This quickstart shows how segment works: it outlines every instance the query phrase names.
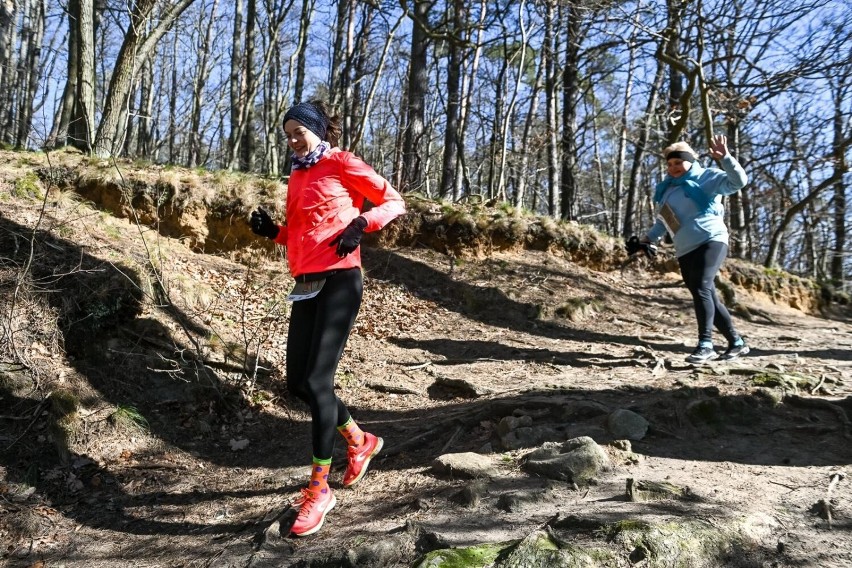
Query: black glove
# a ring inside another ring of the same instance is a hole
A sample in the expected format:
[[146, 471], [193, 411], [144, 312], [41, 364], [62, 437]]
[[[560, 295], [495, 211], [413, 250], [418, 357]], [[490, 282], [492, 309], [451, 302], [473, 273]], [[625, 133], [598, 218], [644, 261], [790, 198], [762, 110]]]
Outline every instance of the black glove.
[[367, 221], [362, 215], [352, 220], [348, 226], [336, 237], [331, 241], [330, 246], [337, 246], [337, 255], [342, 258], [351, 253], [358, 247], [367, 225]]
[[250, 222], [251, 230], [257, 235], [266, 237], [270, 239], [275, 239], [279, 232], [279, 228], [272, 220], [266, 211], [259, 207], [257, 210], [252, 212]]
[[657, 247], [651, 243], [645, 242], [641, 242], [637, 236], [631, 236], [626, 243], [627, 254], [631, 256], [637, 253], [642, 252], [650, 259], [654, 258], [657, 253]]
[[637, 236], [631, 236], [626, 242], [626, 249], [629, 256], [631, 256], [641, 251], [641, 244]]

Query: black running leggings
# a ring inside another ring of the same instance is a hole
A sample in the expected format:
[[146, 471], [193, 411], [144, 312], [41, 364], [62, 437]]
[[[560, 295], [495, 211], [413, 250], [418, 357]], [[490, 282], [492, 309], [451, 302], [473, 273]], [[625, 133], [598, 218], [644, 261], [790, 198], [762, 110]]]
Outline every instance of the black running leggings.
[[288, 333], [286, 354], [287, 368], [287, 386], [291, 393], [308, 404], [311, 412], [313, 457], [320, 459], [331, 459], [337, 426], [345, 424], [351, 418], [347, 409], [334, 392], [334, 376], [345, 345], [361, 304], [363, 285], [361, 269], [354, 268], [335, 273], [327, 279], [320, 293], [314, 298], [293, 302]]
[[714, 279], [727, 255], [728, 245], [722, 242], [710, 241], [681, 257], [677, 257], [684, 283], [693, 297], [694, 309], [698, 325], [699, 343], [712, 343], [712, 329], [714, 325], [732, 345], [739, 337], [734, 328], [730, 314], [719, 298], [715, 288]]

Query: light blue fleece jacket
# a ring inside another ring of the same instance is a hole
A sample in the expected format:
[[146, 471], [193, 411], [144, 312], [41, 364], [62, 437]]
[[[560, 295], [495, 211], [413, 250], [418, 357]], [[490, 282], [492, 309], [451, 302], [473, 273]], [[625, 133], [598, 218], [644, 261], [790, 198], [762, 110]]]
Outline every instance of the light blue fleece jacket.
[[652, 242], [658, 242], [668, 230], [659, 215], [664, 205], [668, 205], [674, 213], [680, 223], [680, 229], [672, 236], [676, 256], [680, 257], [694, 250], [706, 242], [713, 241], [728, 243], [729, 233], [724, 221], [724, 208], [722, 204], [722, 197], [736, 193], [746, 185], [748, 179], [744, 169], [729, 153], [720, 161], [723, 169], [713, 168], [702, 169], [696, 161], [689, 170], [697, 167], [697, 185], [710, 204], [706, 207], [690, 197], [685, 186], [676, 182], [677, 178], [667, 176], [659, 186], [662, 190], [659, 200], [655, 203], [658, 214], [657, 221], [645, 236]]

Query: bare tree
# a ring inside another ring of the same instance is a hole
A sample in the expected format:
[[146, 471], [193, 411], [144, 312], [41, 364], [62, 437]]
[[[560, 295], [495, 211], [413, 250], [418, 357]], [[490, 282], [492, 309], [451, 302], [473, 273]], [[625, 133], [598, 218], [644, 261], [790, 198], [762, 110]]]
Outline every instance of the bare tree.
[[446, 91], [447, 101], [442, 170], [439, 193], [442, 197], [452, 197], [458, 174], [458, 153], [459, 123], [461, 100], [461, 58], [463, 49], [461, 42], [467, 11], [462, 0], [452, 0], [451, 33], [448, 42], [448, 53]]
[[41, 48], [44, 37], [45, 23], [45, 9], [44, 0], [29, 0], [23, 3], [24, 11], [24, 23], [20, 39], [21, 51], [19, 55], [21, 63], [18, 67], [17, 102], [15, 144], [17, 148], [26, 148], [28, 139], [32, 126], [33, 111], [40, 78], [41, 63]]
[[[627, 71], [624, 89], [624, 95], [618, 128], [618, 137], [613, 184], [614, 201], [613, 206], [613, 226], [616, 231], [620, 230], [624, 238], [632, 235], [632, 227], [630, 228], [631, 234], [625, 234], [627, 228], [624, 222], [627, 216], [624, 205], [625, 192], [624, 187], [624, 170], [626, 159], [626, 154], [629, 132], [630, 110], [633, 97], [633, 86], [637, 64], [637, 35], [639, 26], [635, 24], [639, 18], [638, 13], [641, 8], [641, 1], [634, 17], [634, 25], [628, 40], [628, 52]], [[632, 205], [626, 210], [632, 210]]]
[[557, 74], [556, 70], [558, 55], [556, 34], [554, 30], [556, 23], [556, 0], [547, 0], [544, 24], [544, 42], [543, 51], [545, 59], [545, 90], [546, 112], [547, 146], [547, 211], [549, 215], [555, 217], [559, 208], [559, 157], [558, 134], [558, 112]]
[[[187, 156], [186, 165], [191, 168], [198, 165], [201, 152], [201, 115], [204, 104], [204, 88], [210, 73], [209, 64], [211, 53], [211, 49], [219, 0], [213, 0], [212, 4], [207, 10], [198, 10], [198, 22], [197, 29], [199, 34], [198, 45], [198, 65], [193, 76], [192, 105], [187, 145]], [[205, 18], [208, 18], [205, 25]]]
[[[253, 46], [243, 49], [240, 38], [236, 37], [239, 33], [236, 22], [232, 42], [231, 75], [231, 131], [229, 137], [229, 155], [227, 161], [227, 168], [232, 170], [241, 167], [248, 167], [246, 163], [240, 164], [240, 157], [247, 158], [242, 148], [247, 141], [246, 132], [254, 129], [254, 110], [255, 98], [260, 91], [277, 45], [276, 41], [271, 40], [266, 44], [264, 53], [257, 57]], [[293, 4], [293, 0], [287, 2], [273, 2], [267, 5], [269, 10], [267, 28], [267, 32], [270, 38], [277, 38], [285, 20]], [[255, 0], [250, 0], [246, 17], [253, 20], [258, 19]], [[255, 67], [254, 59], [259, 59], [260, 67]], [[247, 27], [253, 31], [255, 23], [253, 23]], [[253, 149], [255, 143], [251, 140], [250, 145]], [[246, 70], [251, 67], [251, 72]]]
[[499, 162], [497, 169], [499, 173], [496, 189], [496, 195], [500, 196], [500, 200], [506, 200], [506, 177], [505, 173], [506, 167], [508, 131], [509, 125], [514, 123], [514, 113], [519, 91], [523, 80], [526, 65], [527, 43], [527, 28], [525, 18], [525, 0], [520, 0], [518, 8], [518, 21], [520, 33], [519, 46], [516, 53], [517, 59], [517, 71], [516, 80], [509, 99], [505, 114], [502, 120], [502, 126], [503, 130], [500, 136], [501, 145]]
[[565, 57], [562, 70], [562, 130], [561, 143], [562, 159], [560, 189], [560, 215], [562, 219], [571, 220], [576, 219], [577, 196], [578, 190], [576, 182], [577, 164], [577, 109], [581, 88], [579, 81], [583, 15], [578, 1], [568, 0], [562, 7], [565, 23], [564, 27], [565, 39]]
[[427, 57], [430, 42], [428, 26], [428, 20], [433, 2], [429, 0], [413, 0], [414, 9], [410, 16], [413, 21], [413, 25], [406, 97], [407, 102], [406, 123], [403, 143], [401, 180], [397, 185], [404, 191], [419, 191], [424, 183], [424, 168], [421, 144], [425, 129], [426, 96], [429, 91]]
[[71, 111], [68, 129], [70, 144], [86, 152], [91, 151], [94, 140], [95, 125], [94, 48], [94, 9], [92, 0], [69, 0], [69, 36], [75, 36], [73, 41], [69, 39], [69, 45], [73, 43], [76, 50], [75, 56], [69, 56], [69, 72], [68, 81], [74, 85], [74, 102], [66, 107]]
[[[463, 58], [463, 67], [460, 100], [457, 148], [459, 170], [453, 192], [453, 200], [458, 200], [461, 196], [463, 189], [470, 185], [465, 156], [465, 145], [469, 122], [468, 118], [472, 104], [472, 98], [476, 87], [475, 82], [478, 72], [482, 54], [483, 37], [486, 26], [484, 24], [487, 13], [487, 0], [481, 0], [479, 6], [479, 14], [474, 29], [470, 30], [471, 35], [467, 42], [473, 44], [472, 54], [468, 50], [468, 56]], [[475, 28], [475, 37], [473, 34]]]
[[105, 98], [103, 114], [98, 126], [94, 144], [94, 152], [100, 156], [110, 156], [118, 152], [124, 143], [119, 136], [125, 130], [120, 120], [125, 110], [133, 78], [137, 71], [148, 58], [156, 44], [177, 19], [195, 0], [181, 0], [169, 5], [161, 15], [159, 21], [146, 34], [146, 27], [158, 0], [140, 0], [133, 5], [130, 14], [130, 24], [127, 29], [113, 69], [107, 93]]

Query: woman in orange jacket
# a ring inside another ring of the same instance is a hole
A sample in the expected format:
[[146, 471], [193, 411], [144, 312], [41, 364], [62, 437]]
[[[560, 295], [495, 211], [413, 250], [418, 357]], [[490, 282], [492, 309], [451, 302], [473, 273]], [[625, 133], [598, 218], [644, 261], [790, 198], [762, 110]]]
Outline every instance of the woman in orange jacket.
[[[341, 400], [334, 394], [334, 375], [360, 306], [363, 287], [359, 244], [364, 233], [378, 230], [405, 211], [404, 201], [396, 190], [367, 164], [352, 154], [336, 147], [341, 130], [338, 117], [330, 115], [321, 100], [296, 104], [284, 115], [283, 126], [292, 154], [292, 169], [288, 187], [285, 225], [277, 225], [261, 208], [251, 214], [251, 227], [254, 232], [287, 247], [288, 264], [296, 285], [288, 298], [293, 301], [287, 340], [287, 383], [289, 391], [307, 403], [311, 410], [313, 459], [310, 482], [296, 502], [300, 509], [290, 533], [299, 536], [315, 533], [321, 528], [326, 514], [336, 505], [336, 499], [328, 481], [336, 429], [348, 443], [348, 460], [342, 486], [350, 487], [362, 479], [372, 458], [382, 449], [383, 439], [360, 429]], [[369, 211], [362, 211], [366, 199], [374, 205]]]

